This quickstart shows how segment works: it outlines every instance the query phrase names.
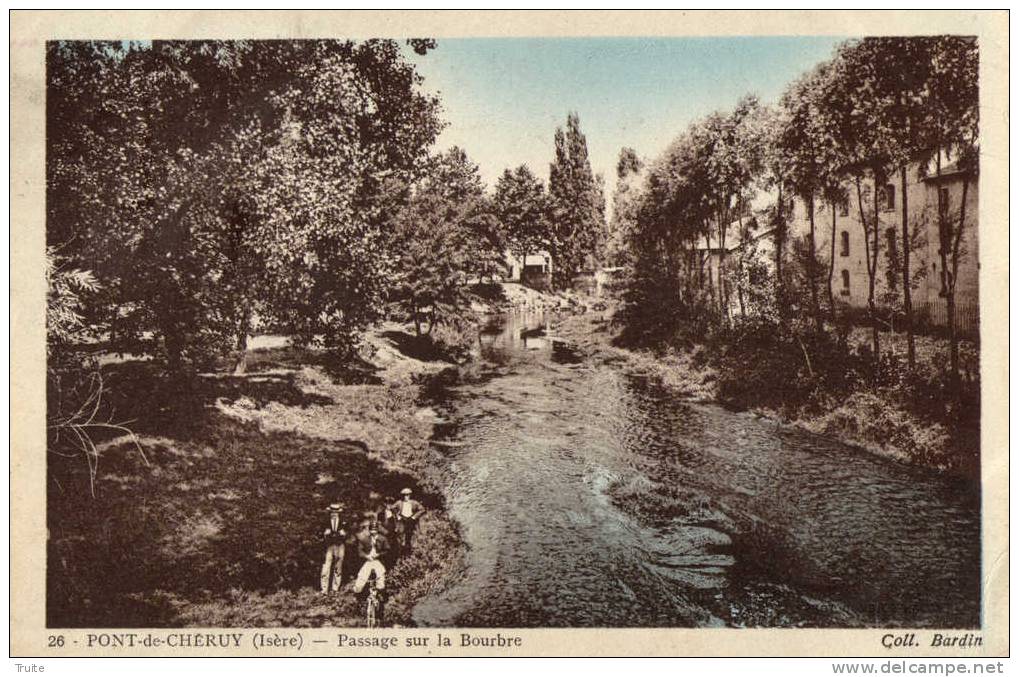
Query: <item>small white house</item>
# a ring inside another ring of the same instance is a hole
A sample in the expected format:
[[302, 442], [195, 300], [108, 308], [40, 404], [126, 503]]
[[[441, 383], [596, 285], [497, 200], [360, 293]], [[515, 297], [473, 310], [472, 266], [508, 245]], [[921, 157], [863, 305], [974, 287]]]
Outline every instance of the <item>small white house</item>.
[[550, 281], [552, 270], [552, 257], [549, 252], [542, 250], [532, 254], [526, 255], [523, 261], [510, 252], [505, 252], [505, 262], [509, 281], [517, 281], [531, 286], [542, 287], [547, 286]]

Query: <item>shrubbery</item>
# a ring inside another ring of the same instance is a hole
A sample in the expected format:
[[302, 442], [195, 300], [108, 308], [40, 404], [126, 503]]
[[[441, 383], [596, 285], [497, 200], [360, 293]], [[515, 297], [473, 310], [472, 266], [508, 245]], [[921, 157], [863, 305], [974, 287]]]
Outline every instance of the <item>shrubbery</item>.
[[718, 372], [719, 396], [727, 404], [741, 408], [764, 408], [776, 410], [791, 420], [816, 421], [815, 428], [902, 453], [908, 460], [969, 475], [978, 472], [979, 428], [979, 378], [964, 381], [960, 393], [953, 392], [946, 359], [909, 370], [904, 357], [887, 350], [876, 361], [867, 345], [856, 347], [850, 342], [811, 331], [798, 335], [775, 324], [759, 321], [738, 324], [733, 329], [708, 336], [706, 355]]
[[706, 296], [691, 295], [688, 299], [681, 297], [674, 286], [660, 281], [632, 277], [620, 283], [622, 304], [614, 319], [621, 327], [620, 343], [630, 346], [659, 350], [666, 346], [675, 345], [690, 347], [709, 333], [714, 323], [714, 314], [708, 311], [708, 300]]
[[457, 320], [436, 325], [430, 334], [426, 337], [430, 342], [432, 348], [439, 359], [456, 363], [462, 363], [470, 357], [471, 352], [477, 341], [478, 333], [476, 324], [469, 318], [457, 318]]
[[[717, 396], [724, 404], [741, 410], [756, 409], [775, 411], [788, 420], [798, 421], [819, 432], [834, 434], [859, 444], [874, 445], [910, 461], [973, 476], [979, 472], [979, 375], [967, 375], [954, 392], [945, 345], [910, 370], [903, 352], [886, 348], [876, 360], [868, 342], [850, 339], [851, 328], [845, 320], [818, 333], [806, 313], [791, 304], [783, 320], [776, 311], [722, 320], [706, 305], [683, 305], [674, 294], [649, 292], [654, 286], [637, 286], [631, 279], [622, 294], [624, 303], [615, 319], [621, 326], [620, 343], [665, 354], [677, 348], [688, 351], [694, 368], [708, 368], [716, 374]], [[893, 334], [884, 334], [886, 343], [901, 339]]]

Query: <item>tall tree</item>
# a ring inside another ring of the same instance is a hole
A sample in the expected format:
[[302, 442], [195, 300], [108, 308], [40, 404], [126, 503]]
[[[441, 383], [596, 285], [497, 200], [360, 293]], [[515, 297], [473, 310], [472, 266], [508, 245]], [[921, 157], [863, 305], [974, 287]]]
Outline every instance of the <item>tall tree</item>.
[[755, 186], [763, 171], [764, 113], [756, 96], [745, 96], [730, 113], [714, 113], [703, 122], [705, 148], [704, 155], [707, 170], [705, 195], [710, 204], [719, 255], [718, 270], [718, 285], [720, 308], [723, 317], [728, 318], [730, 305], [729, 284], [725, 277], [729, 230], [735, 221], [741, 240], [746, 239], [742, 221], [746, 206], [752, 198]]
[[[901, 208], [901, 246], [892, 247], [895, 239], [889, 241], [889, 275], [894, 276], [896, 287], [901, 277], [907, 343], [907, 359], [910, 367], [915, 366], [915, 345], [913, 327], [911, 252], [916, 247], [917, 233], [912, 231], [909, 210], [908, 165], [931, 155], [930, 145], [937, 143], [925, 133], [926, 122], [930, 119], [930, 93], [941, 87], [933, 71], [935, 60], [933, 50], [938, 38], [896, 38], [872, 37], [848, 45], [841, 55], [849, 61], [852, 77], [864, 77], [854, 84], [858, 117], [866, 120], [875, 133], [870, 150], [871, 155], [886, 161], [890, 172], [897, 168]], [[860, 63], [881, 64], [880, 68], [861, 67]]]
[[589, 160], [586, 139], [580, 128], [579, 116], [575, 113], [569, 113], [565, 130], [558, 128], [555, 134], [555, 158], [550, 167], [549, 190], [549, 219], [553, 236], [553, 277], [555, 285], [561, 289], [568, 287], [587, 259], [596, 255], [605, 233], [604, 214], [604, 196], [592, 172]]
[[691, 127], [676, 138], [662, 155], [649, 165], [644, 174], [639, 191], [635, 192], [632, 210], [633, 219], [625, 233], [625, 241], [630, 263], [621, 315], [633, 340], [649, 343], [670, 339], [685, 322], [695, 326], [704, 321], [705, 303], [705, 258], [697, 243], [705, 236], [712, 212], [712, 203], [705, 197], [708, 175], [703, 137]]
[[[805, 270], [809, 288], [811, 313], [817, 333], [824, 330], [818, 287], [821, 274], [817, 253], [817, 241], [815, 215], [817, 197], [827, 198], [832, 209], [832, 229], [831, 242], [834, 247], [836, 188], [839, 184], [839, 149], [829, 130], [830, 123], [823, 110], [824, 87], [830, 72], [826, 64], [822, 64], [787, 88], [780, 101], [781, 114], [775, 140], [776, 150], [787, 158], [787, 180], [790, 188], [804, 203], [807, 213], [809, 226]], [[833, 309], [832, 277], [835, 254], [831, 253], [827, 278], [829, 305]]]
[[628, 250], [626, 243], [629, 231], [634, 228], [637, 216], [636, 212], [639, 202], [641, 186], [643, 179], [644, 163], [632, 148], [625, 147], [621, 149], [617, 166], [616, 185], [613, 197], [613, 208], [608, 230], [608, 240], [606, 244], [606, 262], [612, 265], [622, 265], [627, 259]]
[[787, 253], [788, 227], [788, 192], [792, 161], [780, 149], [776, 140], [782, 131], [782, 115], [780, 111], [770, 107], [762, 117], [766, 137], [764, 165], [764, 182], [766, 186], [775, 190], [777, 198], [773, 206], [769, 208], [767, 217], [774, 243], [774, 303], [779, 318], [783, 323], [787, 320], [789, 304], [788, 305], [785, 261]]
[[872, 351], [876, 359], [880, 354], [880, 320], [878, 316], [876, 285], [878, 279], [881, 237], [881, 216], [880, 201], [891, 158], [888, 141], [879, 123], [880, 119], [873, 104], [873, 95], [885, 65], [877, 60], [877, 43], [869, 40], [846, 42], [839, 47], [831, 65], [831, 74], [826, 86], [825, 111], [834, 121], [838, 145], [844, 152], [844, 169], [851, 177], [851, 194], [855, 195], [858, 214], [863, 236], [868, 284], [868, 310], [872, 339]]
[[427, 174], [414, 188], [411, 197], [392, 225], [392, 250], [399, 253], [391, 299], [401, 306], [413, 322], [419, 336], [428, 335], [437, 324], [456, 324], [463, 320], [469, 308], [466, 286], [468, 272], [477, 269], [477, 259], [498, 253], [497, 245], [488, 246], [486, 237], [479, 237], [489, 226], [490, 205], [485, 196], [479, 170], [462, 149], [455, 147], [435, 157]]
[[922, 123], [924, 172], [929, 172], [931, 163], [939, 187], [945, 172], [946, 158], [952, 158], [962, 184], [958, 205], [952, 205], [950, 200], [940, 200], [936, 211], [942, 288], [946, 301], [950, 346], [950, 370], [953, 388], [959, 394], [959, 355], [956, 313], [956, 289], [960, 261], [966, 254], [964, 244], [966, 230], [969, 188], [979, 168], [979, 111], [978, 78], [979, 64], [978, 49], [975, 39], [951, 36], [939, 36], [928, 39], [930, 74], [927, 86], [923, 91], [922, 103], [927, 114]]
[[521, 165], [514, 170], [506, 169], [496, 183], [493, 199], [493, 208], [506, 239], [509, 250], [513, 256], [523, 264], [527, 256], [549, 248], [551, 239], [547, 217], [548, 213], [547, 200], [544, 186], [526, 165]]
[[644, 168], [644, 162], [640, 159], [635, 150], [631, 147], [623, 147], [620, 151], [616, 169], [617, 179], [623, 179], [639, 173]]

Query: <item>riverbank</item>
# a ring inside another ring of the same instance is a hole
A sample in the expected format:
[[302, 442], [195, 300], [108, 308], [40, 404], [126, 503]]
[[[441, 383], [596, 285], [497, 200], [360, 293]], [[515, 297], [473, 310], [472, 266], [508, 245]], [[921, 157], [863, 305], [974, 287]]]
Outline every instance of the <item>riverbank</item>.
[[[972, 480], [979, 478], [979, 429], [953, 429], [940, 422], [925, 420], [904, 405], [901, 390], [893, 386], [861, 387], [839, 401], [829, 399], [829, 405], [820, 411], [799, 407], [784, 407], [782, 402], [750, 407], [754, 414], [832, 438], [899, 461], [951, 472]], [[554, 331], [589, 356], [608, 362], [624, 362], [630, 371], [656, 378], [682, 398], [734, 406], [722, 393], [720, 373], [711, 363], [703, 345], [684, 351], [671, 347], [659, 353], [618, 346], [619, 329], [612, 324], [610, 307], [605, 311], [564, 316]], [[945, 345], [934, 337], [917, 337], [918, 371], [922, 378], [929, 378], [937, 372], [939, 360], [943, 362]], [[979, 374], [979, 351], [965, 342], [962, 347], [964, 373]], [[905, 336], [883, 333], [884, 350], [897, 354], [905, 354]], [[870, 334], [856, 329], [850, 337], [852, 345], [866, 345]]]
[[[390, 322], [371, 329], [356, 363], [334, 364], [320, 351], [290, 347], [285, 337], [259, 336], [250, 341], [245, 374], [231, 374], [228, 365], [213, 373], [201, 374], [185, 387], [167, 381], [150, 361], [116, 359], [103, 362], [103, 378], [108, 394], [102, 406], [116, 421], [126, 421], [138, 441], [123, 436], [98, 443], [94, 482], [84, 458], [52, 457], [48, 493], [48, 625], [56, 627], [358, 626], [363, 614], [348, 588], [356, 557], [347, 556], [347, 588], [337, 597], [318, 593], [326, 504], [340, 502], [350, 523], [409, 485], [428, 510], [417, 531], [415, 551], [391, 568], [387, 623], [409, 625], [416, 601], [443, 588], [464, 566], [466, 546], [444, 507], [442, 449], [430, 444], [434, 427], [444, 421], [420, 401], [427, 382], [458, 366], [429, 340], [416, 338], [409, 327]], [[577, 300], [504, 283], [478, 292], [474, 310], [477, 316], [514, 309], [568, 309]]]
[[[406, 624], [416, 600], [442, 587], [462, 564], [465, 549], [457, 528], [446, 514], [436, 471], [441, 460], [427, 444], [437, 417], [416, 404], [421, 379], [450, 367], [448, 363], [420, 360], [399, 351], [400, 328], [385, 325], [371, 335], [372, 361], [338, 371], [316, 351], [296, 350], [260, 337], [249, 356], [246, 375], [202, 374], [188, 396], [194, 405], [184, 412], [174, 408], [186, 394], [162, 384], [150, 363], [134, 361], [106, 365], [103, 373], [117, 420], [129, 420], [139, 447], [123, 436], [99, 445], [93, 497], [85, 459], [50, 457], [47, 624], [56, 627], [152, 627], [355, 626], [363, 623], [362, 612], [348, 588], [335, 597], [318, 593], [326, 504], [342, 502], [348, 522], [409, 486], [428, 509], [417, 532], [414, 554], [400, 558], [390, 572], [389, 623]], [[347, 556], [346, 579], [354, 574], [355, 557]]]
[[555, 334], [589, 357], [607, 363], [626, 363], [629, 372], [655, 378], [675, 392], [678, 397], [696, 401], [713, 402], [718, 400], [717, 374], [711, 367], [698, 361], [698, 354], [671, 349], [661, 354], [624, 348], [615, 344], [619, 332], [611, 323], [611, 311], [593, 311], [561, 316], [554, 330]]

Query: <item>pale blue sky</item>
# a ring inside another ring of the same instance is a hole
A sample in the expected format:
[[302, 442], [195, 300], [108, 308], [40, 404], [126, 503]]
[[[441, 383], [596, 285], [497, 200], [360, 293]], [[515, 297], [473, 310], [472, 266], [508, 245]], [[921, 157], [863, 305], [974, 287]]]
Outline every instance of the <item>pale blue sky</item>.
[[614, 170], [620, 147], [633, 146], [639, 155], [654, 158], [692, 120], [719, 109], [730, 109], [743, 94], [755, 93], [766, 102], [775, 101], [789, 82], [832, 54], [834, 46], [846, 38], [823, 37], [643, 38], [576, 38], [438, 39], [438, 47], [424, 56], [410, 55], [424, 77], [426, 90], [440, 92], [448, 127], [439, 139], [439, 148], [459, 144], [480, 167], [484, 178], [491, 187], [505, 168], [527, 163], [537, 175], [547, 180], [555, 127], [564, 125], [568, 111], [577, 110], [587, 141], [593, 169], [604, 174], [609, 190], [614, 186]]

